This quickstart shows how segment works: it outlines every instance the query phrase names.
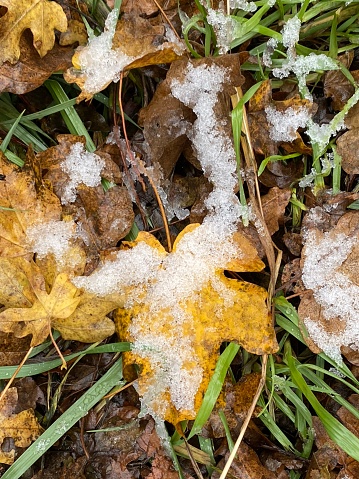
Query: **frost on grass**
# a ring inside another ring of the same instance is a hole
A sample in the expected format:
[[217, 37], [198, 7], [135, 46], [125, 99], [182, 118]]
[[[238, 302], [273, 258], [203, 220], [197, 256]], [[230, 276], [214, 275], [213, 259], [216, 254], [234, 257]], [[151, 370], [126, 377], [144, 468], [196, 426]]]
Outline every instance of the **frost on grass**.
[[247, 12], [255, 12], [257, 9], [257, 7], [255, 3], [253, 2], [249, 2], [246, 0], [230, 0], [230, 2], [229, 4], [231, 9], [240, 9]]
[[113, 38], [116, 28], [118, 17], [118, 10], [114, 9], [109, 13], [105, 23], [104, 32], [98, 36], [91, 36], [87, 46], [82, 48], [79, 52], [77, 59], [82, 72], [86, 78], [83, 89], [89, 93], [96, 93], [101, 90], [112, 81], [116, 82], [120, 79], [120, 75], [123, 69], [132, 62], [135, 58], [127, 55], [119, 49], [112, 49], [112, 44]]
[[[302, 279], [305, 286], [308, 290], [312, 290], [314, 301], [307, 301], [303, 299], [299, 309], [299, 314], [307, 328], [310, 337], [318, 347], [339, 364], [342, 362], [341, 355], [341, 346], [349, 346], [354, 349], [359, 350], [359, 328], [357, 319], [359, 308], [359, 285], [357, 271], [357, 265], [359, 253], [358, 244], [358, 213], [347, 213], [331, 231], [322, 233], [316, 228], [309, 229], [306, 233], [303, 254], [303, 262]], [[315, 208], [309, 214], [314, 223], [318, 213]]]
[[[73, 281], [77, 286], [99, 295], [104, 295], [119, 290], [126, 291], [126, 307], [145, 305], [146, 313], [139, 311], [132, 320], [129, 332], [134, 339], [132, 351], [150, 361], [155, 375], [152, 383], [148, 385], [142, 400], [144, 410], [149, 412], [165, 410], [166, 406], [157, 403], [164, 391], [168, 391], [172, 402], [178, 410], [194, 411], [194, 397], [201, 384], [203, 373], [192, 356], [194, 335], [177, 334], [191, 320], [180, 304], [189, 299], [195, 300], [203, 287], [208, 283], [218, 292], [226, 304], [233, 304], [233, 294], [220, 280], [216, 273], [220, 269], [224, 269], [229, 262], [238, 256], [238, 246], [233, 243], [233, 235], [243, 210], [234, 192], [236, 184], [236, 167], [235, 154], [231, 140], [223, 134], [222, 127], [215, 115], [214, 108], [226, 77], [226, 70], [214, 64], [194, 66], [189, 62], [182, 82], [176, 79], [171, 82], [171, 93], [188, 107], [192, 108], [197, 117], [190, 136], [205, 175], [214, 186], [206, 201], [209, 213], [200, 226], [186, 233], [178, 242], [175, 251], [170, 254], [164, 254], [142, 242], [129, 251], [120, 251], [114, 262], [107, 262], [89, 277], [78, 277]], [[166, 330], [175, 332], [171, 337], [147, 331], [144, 326], [148, 313], [155, 315], [161, 311], [165, 316]], [[188, 362], [194, 362], [189, 371]], [[137, 288], [125, 289], [135, 284]]]
[[294, 49], [295, 45], [299, 40], [300, 29], [301, 27], [301, 22], [296, 15], [288, 20], [281, 31], [282, 35], [282, 45], [288, 49]]
[[284, 111], [280, 111], [271, 106], [267, 106], [265, 109], [267, 120], [270, 126], [270, 138], [276, 141], [290, 142], [296, 139], [296, 133], [299, 127], [304, 128], [311, 117], [310, 111], [305, 107], [301, 107], [297, 109], [290, 107]]
[[101, 172], [105, 165], [104, 161], [97, 155], [86, 151], [82, 143], [78, 142], [72, 146], [69, 154], [64, 161], [61, 162], [60, 167], [68, 175], [69, 180], [64, 189], [61, 199], [62, 204], [67, 204], [75, 201], [77, 193], [77, 187], [82, 184], [92, 187], [100, 186], [101, 182]]
[[216, 37], [217, 45], [221, 54], [224, 54], [231, 49], [230, 48], [231, 42], [237, 37], [241, 36], [241, 26], [234, 18], [219, 11], [214, 9], [208, 8], [207, 15], [207, 21], [212, 27], [215, 33]]

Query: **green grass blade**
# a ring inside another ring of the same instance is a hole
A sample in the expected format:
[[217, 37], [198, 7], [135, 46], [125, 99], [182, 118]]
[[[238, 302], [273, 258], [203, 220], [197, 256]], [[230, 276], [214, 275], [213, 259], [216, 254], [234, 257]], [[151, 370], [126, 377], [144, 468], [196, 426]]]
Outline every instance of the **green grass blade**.
[[23, 453], [7, 471], [3, 474], [2, 479], [18, 479], [57, 441], [78, 421], [87, 414], [90, 409], [96, 404], [116, 385], [122, 380], [122, 359], [119, 359], [104, 376], [100, 379], [57, 420]]
[[0, 149], [4, 154], [10, 142], [13, 135], [14, 135], [17, 128], [25, 110], [23, 112], [19, 114], [19, 115], [6, 135], [1, 144]]
[[195, 420], [188, 438], [189, 439], [200, 432], [210, 415], [220, 393], [229, 367], [232, 361], [240, 349], [239, 345], [234, 343], [230, 343], [221, 355], [218, 361], [213, 375], [210, 381], [206, 392], [204, 396], [202, 404]]
[[[46, 372], [58, 367], [62, 364], [62, 360], [59, 358], [51, 360], [45, 360], [40, 363], [26, 364], [22, 367], [17, 375], [17, 378], [32, 376]], [[126, 342], [108, 344], [91, 349], [91, 347], [86, 350], [71, 354], [64, 357], [67, 362], [83, 354], [90, 354], [109, 353], [129, 351], [131, 348], [131, 344]], [[12, 377], [18, 366], [7, 366], [0, 368], [0, 379], [8, 379]]]
[[[97, 149], [96, 148], [86, 128], [75, 109], [73, 105], [60, 111], [65, 123], [71, 134], [76, 135], [83, 135], [86, 139], [86, 147], [88, 151], [93, 152]], [[51, 94], [54, 100], [61, 104], [70, 101], [66, 94], [61, 85], [57, 81], [53, 80], [47, 80], [43, 83], [47, 88]]]
[[286, 345], [286, 350], [284, 358], [289, 367], [292, 379], [308, 401], [318, 416], [331, 439], [337, 444], [349, 455], [355, 460], [359, 461], [359, 439], [350, 431], [327, 411], [321, 404], [310, 389], [297, 367], [293, 357], [292, 357], [290, 344], [289, 341]]

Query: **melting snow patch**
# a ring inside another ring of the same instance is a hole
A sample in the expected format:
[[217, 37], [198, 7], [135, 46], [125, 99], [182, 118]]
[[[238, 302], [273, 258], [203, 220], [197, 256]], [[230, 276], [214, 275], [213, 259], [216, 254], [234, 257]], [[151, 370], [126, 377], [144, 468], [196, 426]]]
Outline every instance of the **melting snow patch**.
[[105, 23], [104, 32], [100, 35], [90, 37], [88, 45], [79, 50], [78, 59], [82, 72], [86, 75], [86, 78], [83, 89], [90, 93], [96, 93], [101, 90], [112, 81], [117, 82], [123, 69], [132, 62], [135, 58], [127, 55], [119, 49], [113, 50], [112, 45], [113, 38], [116, 28], [118, 17], [118, 10], [114, 9], [109, 13]]
[[53, 220], [46, 223], [37, 224], [28, 228], [26, 233], [29, 249], [35, 253], [41, 258], [45, 257], [48, 254], [52, 253], [59, 264], [63, 263], [66, 254], [70, 246], [70, 241], [74, 235], [76, 226], [73, 221], [57, 221]]
[[70, 153], [65, 160], [61, 162], [60, 166], [63, 171], [68, 174], [69, 180], [64, 189], [61, 199], [62, 204], [67, 204], [75, 201], [77, 192], [75, 191], [80, 184], [84, 184], [91, 187], [95, 187], [101, 185], [101, 172], [105, 165], [104, 161], [98, 155], [85, 151], [83, 143], [77, 142], [71, 148]]
[[284, 111], [280, 111], [268, 105], [265, 110], [267, 119], [271, 127], [270, 130], [270, 137], [275, 141], [279, 141], [290, 142], [296, 139], [296, 133], [299, 127], [305, 127], [307, 123], [310, 119], [311, 115], [307, 108], [303, 107], [296, 109], [289, 107]]

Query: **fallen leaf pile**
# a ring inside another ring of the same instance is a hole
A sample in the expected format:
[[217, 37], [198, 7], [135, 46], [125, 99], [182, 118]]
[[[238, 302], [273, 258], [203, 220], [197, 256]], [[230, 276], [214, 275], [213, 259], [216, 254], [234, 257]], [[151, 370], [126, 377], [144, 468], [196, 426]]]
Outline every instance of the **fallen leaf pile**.
[[[4, 101], [16, 99], [14, 110], [36, 112], [66, 101], [81, 103], [30, 123], [26, 116], [19, 119], [21, 129], [44, 136], [44, 147], [28, 146], [15, 129], [9, 146], [4, 133], [12, 127], [10, 119], [1, 119], [0, 187], [0, 366], [17, 365], [28, 352], [31, 361], [43, 363], [55, 348], [60, 355], [80, 351], [82, 361], [64, 372], [58, 369], [35, 378], [12, 379], [0, 402], [0, 463], [10, 465], [48, 426], [112, 365], [114, 354], [83, 354], [83, 343], [131, 342], [121, 358], [126, 383], [115, 398], [101, 402], [45, 454], [40, 471], [35, 466], [32, 479], [59, 477], [84, 477], [174, 479], [179, 476], [166, 452], [165, 420], [175, 432], [170, 449], [191, 461], [184, 462], [183, 477], [219, 477], [230, 455], [230, 437], [237, 438], [247, 418], [248, 426], [227, 477], [289, 479], [289, 469], [306, 473], [306, 479], [356, 479], [359, 470], [356, 463], [328, 438], [317, 418], [297, 409], [300, 388], [289, 381], [284, 389], [263, 390], [256, 408], [252, 401], [263, 381], [288, 381], [282, 373], [292, 333], [274, 329], [271, 301], [275, 292], [299, 295], [299, 326], [309, 348], [316, 354], [323, 351], [339, 365], [343, 358], [359, 367], [359, 330], [357, 318], [359, 291], [359, 213], [346, 210], [359, 197], [355, 183], [358, 171], [358, 105], [345, 112], [347, 102], [358, 93], [339, 61], [349, 70], [355, 62], [354, 49], [338, 56], [295, 53], [302, 21], [294, 14], [267, 44], [264, 55], [255, 58], [247, 41], [231, 54], [216, 54], [230, 49], [216, 21], [235, 21], [211, 4], [205, 17], [205, 2], [182, 0], [123, 0], [120, 13], [110, 0], [89, 7], [84, 1], [0, 0], [0, 93], [5, 92]], [[190, 439], [201, 429], [198, 444], [182, 440], [192, 420], [196, 420], [225, 342], [236, 342], [244, 351], [236, 356], [213, 410]], [[359, 403], [357, 395], [353, 394], [333, 412], [354, 435], [359, 435], [358, 419], [352, 413]], [[257, 81], [248, 66], [263, 60], [264, 78], [248, 101], [247, 95]], [[316, 166], [310, 162], [322, 140], [338, 134]], [[67, 133], [78, 114], [92, 139]], [[346, 131], [342, 132], [343, 122], [331, 125], [335, 111], [344, 111]], [[308, 461], [306, 453], [314, 429], [317, 450]], [[286, 437], [289, 419], [296, 425], [296, 442]], [[335, 174], [338, 188], [347, 190], [333, 195], [328, 177]], [[30, 351], [50, 338], [49, 345], [31, 358]], [[243, 28], [254, 5], [244, 3]], [[265, 377], [266, 355], [271, 354], [271, 377]], [[282, 67], [271, 69], [271, 56], [280, 53], [288, 58], [272, 58]], [[268, 430], [281, 432], [282, 438], [268, 439]], [[301, 421], [308, 425], [308, 438], [297, 427]], [[22, 168], [7, 160], [17, 153]], [[55, 72], [65, 78], [43, 83]], [[338, 162], [347, 176], [339, 181]], [[322, 180], [322, 187], [309, 188], [314, 180]], [[234, 144], [239, 121], [243, 130]], [[282, 283], [276, 280], [284, 262]], [[97, 18], [97, 6], [106, 13]], [[311, 92], [308, 87], [314, 77], [316, 82]], [[263, 359], [263, 376], [257, 371]], [[323, 85], [323, 99], [316, 93]], [[258, 415], [268, 429], [264, 433]], [[55, 343], [54, 329], [61, 339]], [[41, 389], [47, 389], [47, 403]]]

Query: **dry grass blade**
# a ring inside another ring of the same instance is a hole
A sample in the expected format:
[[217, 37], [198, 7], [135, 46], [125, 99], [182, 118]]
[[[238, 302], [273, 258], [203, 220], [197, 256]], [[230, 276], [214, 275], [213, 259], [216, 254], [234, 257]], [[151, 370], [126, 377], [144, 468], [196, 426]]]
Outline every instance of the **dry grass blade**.
[[11, 386], [13, 382], [17, 376], [22, 367], [25, 363], [31, 354], [32, 350], [33, 352], [34, 347], [30, 347], [25, 356], [15, 371], [3, 390], [0, 395], [0, 404], [4, 397], [5, 397], [6, 393]]

